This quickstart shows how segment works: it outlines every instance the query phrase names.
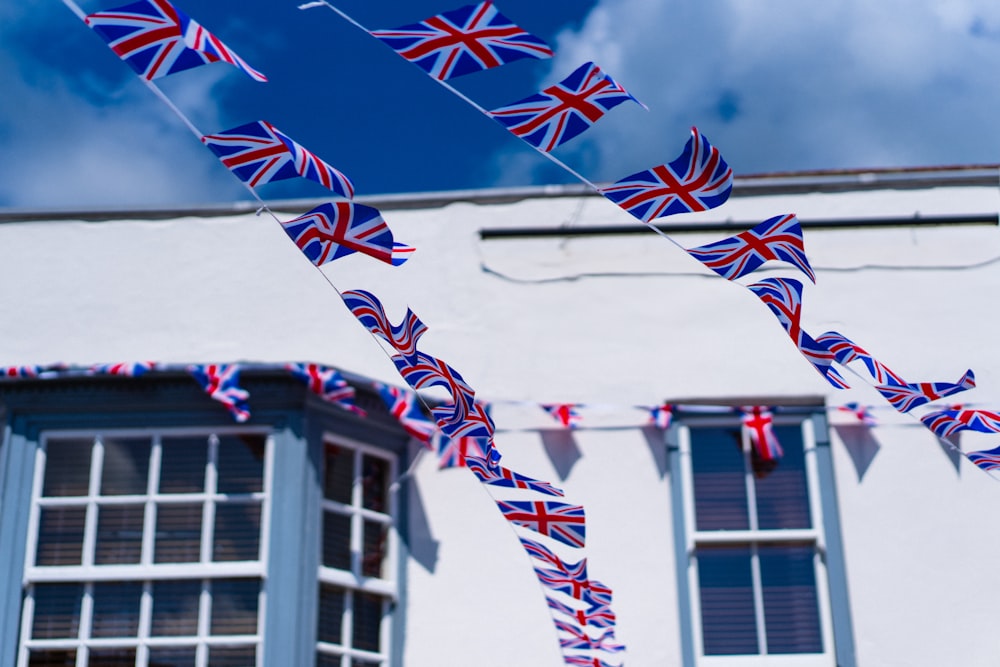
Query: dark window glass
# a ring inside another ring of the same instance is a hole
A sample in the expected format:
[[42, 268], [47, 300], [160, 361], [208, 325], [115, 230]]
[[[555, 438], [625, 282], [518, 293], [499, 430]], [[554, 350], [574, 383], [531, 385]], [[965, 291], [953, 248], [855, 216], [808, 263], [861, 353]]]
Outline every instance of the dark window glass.
[[207, 437], [176, 437], [162, 439], [161, 469], [159, 483], [159, 493], [195, 493], [204, 492], [206, 462], [207, 464], [208, 442]]
[[351, 533], [351, 517], [331, 512], [323, 512], [323, 565], [329, 567], [351, 571], [350, 537]]
[[380, 648], [380, 634], [383, 598], [370, 594], [355, 592], [353, 610], [353, 648], [377, 652]]
[[745, 459], [742, 449], [740, 427], [725, 428], [694, 428], [690, 429], [696, 524], [697, 530], [726, 530], [749, 529], [749, 524], [745, 471]]
[[388, 512], [387, 491], [389, 485], [388, 478], [390, 465], [387, 460], [366, 455], [362, 455], [362, 502], [363, 508], [384, 513]]
[[111, 583], [94, 583], [93, 588], [93, 613], [91, 637], [136, 637], [138, 628], [142, 584], [137, 582], [121, 583], [113, 582]]
[[221, 436], [219, 440], [218, 453], [218, 478], [217, 489], [219, 493], [233, 494], [259, 492], [263, 490], [263, 471], [266, 440], [263, 435], [242, 434], [242, 435]]
[[157, 510], [154, 562], [161, 563], [197, 562], [200, 558], [200, 551], [202, 516], [202, 504], [159, 504]]
[[215, 521], [213, 555], [213, 561], [242, 561], [257, 560], [259, 551], [261, 508], [260, 504], [236, 503], [217, 504], [215, 511]]
[[353, 458], [354, 454], [352, 450], [328, 444], [325, 449], [324, 498], [345, 504], [351, 504], [352, 500], [353, 468]]
[[259, 579], [225, 579], [211, 581], [212, 600], [211, 635], [251, 635], [257, 632], [258, 600], [260, 585]]
[[792, 544], [788, 545], [762, 545], [759, 550], [768, 653], [775, 654], [806, 653], [822, 653], [822, 642], [814, 566], [815, 548], [810, 544]]
[[133, 564], [140, 563], [144, 520], [144, 505], [104, 505], [98, 509], [98, 523], [94, 562], [99, 565], [106, 564]]
[[152, 594], [153, 598], [151, 636], [196, 636], [199, 616], [199, 602], [202, 586], [201, 581], [160, 581], [152, 583]]
[[256, 650], [254, 646], [242, 647], [233, 647], [213, 646], [209, 648], [209, 657], [208, 662], [211, 667], [246, 667], [256, 665]]
[[755, 654], [759, 652], [756, 625], [751, 566], [751, 551], [749, 546], [698, 547], [696, 552], [700, 593], [704, 651], [705, 655]]
[[76, 650], [32, 650], [29, 654], [29, 659], [28, 663], [29, 667], [75, 667], [76, 663]]
[[382, 566], [385, 556], [385, 547], [388, 529], [385, 524], [366, 520], [364, 524], [362, 567], [362, 576], [382, 577]]
[[316, 667], [340, 667], [343, 665], [341, 656], [330, 655], [326, 654], [317, 654]]
[[149, 648], [149, 667], [195, 667], [196, 663], [196, 649], [193, 647], [183, 647], [179, 648], [171, 647]]
[[78, 637], [81, 604], [83, 593], [83, 584], [35, 584], [34, 589], [34, 613], [31, 637], [35, 639], [59, 639], [74, 638]]
[[148, 476], [151, 445], [149, 439], [126, 439], [106, 438], [102, 440], [104, 447], [104, 456], [102, 472], [101, 495], [142, 495], [147, 493]]
[[336, 644], [342, 644], [342, 626], [345, 603], [345, 591], [341, 588], [326, 584], [320, 584], [320, 590], [318, 632], [318, 641]]
[[46, 442], [46, 462], [42, 496], [88, 496], [92, 445], [92, 439], [56, 439]]
[[131, 648], [92, 648], [89, 654], [89, 667], [134, 667], [136, 658], [136, 650]]
[[805, 459], [801, 424], [774, 426], [774, 432], [782, 446], [784, 454], [779, 463], [765, 476], [757, 476], [754, 483], [757, 502], [758, 525], [761, 530], [777, 529], [810, 528], [811, 522], [806, 478]]
[[36, 549], [36, 565], [44, 566], [51, 565], [81, 565], [84, 530], [86, 515], [86, 507], [80, 507], [44, 507], [40, 510], [38, 539]]

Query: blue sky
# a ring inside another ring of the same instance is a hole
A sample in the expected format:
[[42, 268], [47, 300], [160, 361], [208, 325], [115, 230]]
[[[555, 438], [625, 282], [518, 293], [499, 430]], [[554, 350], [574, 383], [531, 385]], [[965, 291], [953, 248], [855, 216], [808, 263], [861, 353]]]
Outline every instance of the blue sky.
[[[995, 121], [1000, 95], [1000, 6], [981, 0], [939, 2], [836, 0], [826, 2], [721, 0], [495, 0], [503, 13], [556, 48], [554, 60], [524, 61], [454, 80], [455, 86], [487, 108], [508, 104], [562, 78], [586, 60], [593, 60], [651, 108], [622, 104], [590, 131], [557, 150], [557, 155], [593, 181], [609, 181], [676, 157], [693, 124], [709, 137], [739, 174], [792, 170], [1000, 163], [1000, 135]], [[271, 79], [262, 85], [221, 63], [161, 79], [163, 91], [207, 134], [259, 119], [267, 120], [353, 178], [359, 195], [572, 182], [570, 177], [376, 41], [324, 8], [299, 11], [295, 0], [179, 0], [175, 3]], [[33, 208], [194, 204], [249, 197], [245, 190], [105, 45], [57, 0], [22, 0], [0, 7], [0, 151], [0, 206]], [[463, 5], [424, 0], [341, 0], [337, 5], [370, 28], [390, 28]], [[261, 186], [263, 199], [325, 195], [321, 188], [305, 181]], [[125, 3], [86, 1], [82, 7], [89, 13]]]

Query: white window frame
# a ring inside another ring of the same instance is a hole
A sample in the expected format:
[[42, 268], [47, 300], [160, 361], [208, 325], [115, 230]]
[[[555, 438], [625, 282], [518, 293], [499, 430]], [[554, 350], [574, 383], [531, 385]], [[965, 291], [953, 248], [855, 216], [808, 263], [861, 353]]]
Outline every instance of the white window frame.
[[[237, 426], [207, 427], [77, 430], [51, 430], [42, 433], [35, 460], [23, 581], [25, 595], [22, 608], [17, 667], [27, 667], [30, 649], [77, 650], [76, 667], [88, 665], [90, 648], [136, 648], [136, 665], [147, 665], [149, 648], [196, 646], [196, 667], [208, 667], [208, 648], [215, 646], [256, 646], [257, 667], [263, 667], [268, 561], [274, 457], [274, 436], [270, 428]], [[102, 504], [145, 504], [142, 547], [139, 564], [94, 565], [92, 561], [97, 534], [97, 500]], [[212, 562], [215, 504], [229, 499], [261, 502], [259, 559], [253, 561]], [[204, 502], [199, 563], [153, 563], [157, 504]], [[225, 494], [217, 492], [216, 482], [218, 436], [247, 433], [265, 436], [264, 474], [262, 491], [248, 494]], [[199, 580], [202, 584], [197, 636], [185, 637], [151, 637], [152, 582], [172, 579]], [[258, 602], [257, 633], [253, 635], [210, 635], [209, 609], [211, 604], [210, 580], [254, 577], [261, 581]], [[81, 565], [35, 566], [41, 508], [47, 506], [87, 506]], [[206, 437], [210, 450], [206, 465], [206, 491], [198, 493], [170, 494], [154, 493], [152, 484], [160, 479], [161, 443], [163, 437]], [[103, 439], [110, 438], [149, 438], [152, 443], [146, 494], [101, 496], [99, 488], [103, 463]], [[137, 636], [130, 638], [89, 638], [93, 611], [93, 586], [95, 582], [139, 582], [143, 585]], [[76, 639], [31, 639], [34, 610], [33, 586], [42, 583], [81, 583], [84, 587], [78, 635]], [[58, 439], [88, 439], [92, 441], [89, 488], [86, 496], [42, 499], [48, 441]]]
[[[816, 425], [813, 416], [775, 416], [775, 425], [783, 425], [801, 423], [808, 497], [812, 527], [807, 529], [756, 529], [756, 507], [749, 437], [745, 429], [741, 429], [745, 480], [751, 529], [698, 531], [696, 527], [694, 484], [691, 451], [692, 444], [691, 431], [703, 427], [739, 427], [739, 420], [725, 420], [718, 417], [684, 417], [678, 428], [678, 442], [680, 453], [685, 542], [691, 625], [695, 663], [701, 667], [837, 667], [827, 573], [823, 557], [826, 551], [817, 462]], [[767, 654], [761, 580], [757, 548], [761, 543], [778, 544], [810, 542], [816, 546], [813, 559], [823, 652], [814, 654]], [[758, 641], [764, 652], [752, 655], [705, 655], [700, 600], [700, 586], [696, 553], [699, 546], [712, 544], [750, 545]]]
[[[345, 667], [352, 665], [354, 659], [390, 665], [392, 628], [392, 608], [398, 600], [399, 541], [396, 520], [398, 516], [398, 500], [393, 483], [397, 478], [398, 456], [379, 448], [339, 435], [325, 433], [322, 442], [324, 466], [326, 462], [325, 450], [328, 445], [353, 451], [352, 495], [350, 505], [325, 498], [321, 490], [321, 517], [330, 512], [351, 517], [351, 571], [324, 566], [321, 557], [317, 575], [318, 585], [329, 584], [345, 589], [344, 613], [341, 631], [342, 644], [317, 641], [316, 653], [332, 656], [343, 656]], [[383, 597], [380, 631], [380, 647], [378, 653], [353, 648], [353, 593], [371, 593]], [[386, 491], [388, 514], [363, 508], [362, 463], [363, 454], [388, 462], [388, 483]], [[371, 577], [362, 575], [363, 529], [365, 519], [386, 525], [386, 551], [382, 567], [383, 577]], [[320, 544], [321, 550], [323, 541], [321, 535]]]

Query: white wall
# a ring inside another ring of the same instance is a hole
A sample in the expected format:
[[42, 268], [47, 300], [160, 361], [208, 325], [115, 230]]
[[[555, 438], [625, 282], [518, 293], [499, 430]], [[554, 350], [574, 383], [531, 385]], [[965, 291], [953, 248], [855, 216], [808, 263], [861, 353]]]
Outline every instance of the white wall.
[[[563, 197], [494, 205], [456, 203], [442, 208], [385, 211], [397, 239], [419, 248], [408, 264], [394, 269], [357, 255], [328, 265], [323, 272], [339, 289], [373, 290], [396, 321], [409, 305], [429, 327], [420, 348], [457, 368], [483, 399], [492, 402], [506, 465], [565, 487], [569, 500], [587, 505], [590, 575], [611, 584], [629, 665], [678, 664], [679, 652], [669, 489], [662, 447], [651, 445], [635, 406], [673, 398], [825, 395], [832, 407], [850, 400], [882, 405], [878, 395], [864, 386], [836, 394], [799, 356], [773, 316], [752, 294], [710, 274], [678, 248], [655, 235], [479, 240], [480, 228], [639, 224], [604, 199]], [[1, 364], [151, 360], [164, 362], [313, 360], [397, 384], [401, 383], [388, 359], [342, 305], [333, 289], [265, 215], [159, 221], [47, 222], [0, 225]], [[1000, 549], [1000, 533], [990, 524], [1000, 485], [965, 461], [957, 473], [933, 437], [913, 420], [882, 409], [873, 436], [881, 447], [860, 480], [849, 449], [835, 431], [833, 446], [859, 665], [996, 665], [996, 647], [989, 642], [1000, 589], [986, 569]], [[812, 334], [838, 329], [912, 381], [955, 380], [968, 367], [975, 369], [980, 388], [958, 398], [1000, 408], [1000, 354], [994, 346], [993, 298], [1000, 284], [1000, 234], [990, 226], [806, 231], [806, 247], [819, 281], [805, 290], [803, 325]], [[411, 566], [407, 594], [407, 664], [558, 665], [561, 659], [541, 593], [510, 529], [471, 476], [460, 471], [439, 472], [428, 458], [417, 469], [417, 492], [438, 549], [434, 572]], [[699, 219], [754, 221], [789, 211], [811, 219], [996, 212], [997, 188], [957, 188], [743, 197]], [[539, 408], [515, 402], [586, 402], [585, 421], [569, 442], [543, 444], [542, 432], [555, 426]], [[719, 238], [722, 234], [676, 235], [687, 248]], [[802, 277], [785, 270], [754, 274]]]

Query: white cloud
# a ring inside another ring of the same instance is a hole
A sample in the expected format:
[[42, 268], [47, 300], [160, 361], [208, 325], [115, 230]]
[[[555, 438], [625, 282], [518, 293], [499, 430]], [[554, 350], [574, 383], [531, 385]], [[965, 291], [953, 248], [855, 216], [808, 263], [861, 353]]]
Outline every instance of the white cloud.
[[[808, 3], [797, 0], [705, 0], [695, 3], [672, 0], [601, 0], [579, 30], [563, 32], [557, 40], [553, 72], [557, 78], [585, 60], [594, 60], [652, 109], [643, 119], [616, 120], [624, 106], [614, 110], [593, 129], [561, 150], [570, 164], [587, 141], [601, 158], [587, 175], [596, 180], [612, 180], [675, 157], [694, 124], [720, 148], [737, 173], [808, 169], [1000, 162], [1000, 131], [996, 131], [995, 110], [1000, 102], [996, 73], [1000, 58], [1000, 6], [980, 0], [956, 0], [948, 3], [854, 0]], [[510, 166], [524, 161], [500, 156], [509, 180], [517, 180]]]
[[[59, 28], [69, 18], [71, 28], [84, 32], [84, 48], [99, 49], [103, 47], [66, 9], [54, 2], [45, 7], [29, 1], [35, 11], [6, 9], [0, 30], [0, 90], [5, 102], [0, 109], [0, 206], [25, 207], [125, 206], [226, 200], [246, 195], [240, 184], [225, 171], [175, 116], [121, 64], [120, 88], [114, 90], [86, 64], [90, 54], [73, 54], [79, 44], [70, 39], [58, 55], [66, 58], [62, 66], [47, 65], [45, 55], [29, 51], [31, 40], [14, 39], [19, 30], [36, 29], [40, 22], [50, 21]], [[217, 130], [219, 111], [211, 93], [225, 73], [222, 66], [179, 75], [170, 84], [170, 95], [181, 108], [195, 108], [198, 122]]]

